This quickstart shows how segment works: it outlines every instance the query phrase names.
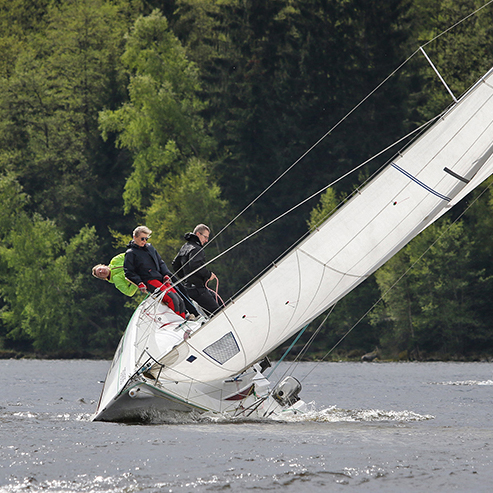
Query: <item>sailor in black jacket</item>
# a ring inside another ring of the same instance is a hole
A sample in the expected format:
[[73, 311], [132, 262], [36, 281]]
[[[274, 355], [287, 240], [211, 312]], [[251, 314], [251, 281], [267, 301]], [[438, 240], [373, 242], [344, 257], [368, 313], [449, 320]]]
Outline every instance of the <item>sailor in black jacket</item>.
[[138, 226], [133, 233], [133, 239], [127, 246], [124, 263], [125, 277], [137, 286], [142, 293], [153, 292], [158, 289], [166, 291], [163, 299], [175, 312], [184, 317], [186, 308], [192, 313], [197, 314], [197, 313], [191, 302], [186, 302], [179, 291], [171, 286], [171, 282], [172, 274], [165, 263], [162, 259], [157, 251], [148, 241], [152, 232], [145, 226]]
[[138, 286], [143, 293], [147, 290], [153, 292], [157, 286], [154, 282], [152, 285], [149, 281], [156, 280], [162, 284], [166, 275], [171, 278], [172, 274], [165, 263], [162, 259], [157, 251], [151, 244], [147, 242], [150, 236], [151, 232], [146, 226], [140, 226], [133, 231], [133, 239], [127, 246], [124, 263], [125, 277]]
[[184, 283], [188, 296], [194, 300], [203, 308], [211, 314], [218, 310], [220, 306], [210, 291], [207, 289], [206, 284], [209, 280], [217, 279], [215, 275], [207, 269], [205, 265], [206, 261], [203, 246], [209, 240], [210, 230], [205, 224], [200, 224], [195, 227], [194, 232], [185, 234], [185, 238], [188, 242], [183, 245], [172, 263], [173, 268], [175, 271], [175, 276], [180, 279], [193, 272], [191, 276], [185, 279]]

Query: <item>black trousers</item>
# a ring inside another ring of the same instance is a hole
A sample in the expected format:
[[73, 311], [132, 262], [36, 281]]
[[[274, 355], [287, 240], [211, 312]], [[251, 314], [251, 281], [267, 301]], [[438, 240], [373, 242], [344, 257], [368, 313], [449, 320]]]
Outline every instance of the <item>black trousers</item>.
[[222, 308], [215, 299], [214, 295], [205, 287], [196, 287], [198, 286], [190, 287], [187, 286], [186, 290], [189, 296], [195, 301], [205, 310], [211, 314]]
[[195, 307], [191, 302], [189, 299], [192, 296], [189, 296], [188, 291], [183, 285], [176, 285], [175, 287], [176, 291], [180, 294], [183, 299], [185, 303], [185, 306], [188, 312], [194, 314], [192, 315], [198, 316], [199, 314]]

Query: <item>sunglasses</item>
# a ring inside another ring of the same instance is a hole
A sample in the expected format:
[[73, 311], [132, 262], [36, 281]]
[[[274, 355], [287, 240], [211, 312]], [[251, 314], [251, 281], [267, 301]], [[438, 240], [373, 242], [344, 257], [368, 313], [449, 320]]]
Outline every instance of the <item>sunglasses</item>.
[[151, 238], [149, 237], [143, 237], [139, 239], [142, 241], [147, 241]]

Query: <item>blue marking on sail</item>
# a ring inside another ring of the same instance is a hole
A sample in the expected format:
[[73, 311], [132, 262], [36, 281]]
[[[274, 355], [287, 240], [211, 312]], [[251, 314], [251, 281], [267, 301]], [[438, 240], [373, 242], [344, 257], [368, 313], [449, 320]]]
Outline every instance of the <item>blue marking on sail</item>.
[[426, 190], [438, 197], [448, 202], [452, 199], [448, 197], [441, 194], [435, 190], [431, 188], [402, 168], [393, 162], [392, 161], [392, 166], [399, 171]]

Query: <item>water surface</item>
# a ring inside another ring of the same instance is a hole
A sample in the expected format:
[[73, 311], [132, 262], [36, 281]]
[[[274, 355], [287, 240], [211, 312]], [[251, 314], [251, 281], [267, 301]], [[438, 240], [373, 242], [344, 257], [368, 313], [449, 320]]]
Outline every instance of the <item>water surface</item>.
[[[0, 391], [0, 492], [94, 492], [293, 491], [353, 491], [376, 492], [437, 491], [490, 492], [493, 484], [493, 363], [304, 363], [290, 369], [303, 385], [302, 398], [311, 404], [312, 412], [287, 422], [213, 419], [177, 416], [147, 425], [128, 425], [90, 421], [110, 362], [103, 361], [2, 360]], [[275, 382], [291, 366], [286, 363], [281, 365], [273, 376]]]

